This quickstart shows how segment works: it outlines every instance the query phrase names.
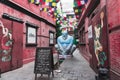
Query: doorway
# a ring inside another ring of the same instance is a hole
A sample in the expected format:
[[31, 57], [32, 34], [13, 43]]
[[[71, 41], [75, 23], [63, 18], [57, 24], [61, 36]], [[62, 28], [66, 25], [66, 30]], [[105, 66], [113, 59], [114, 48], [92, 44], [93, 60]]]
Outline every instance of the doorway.
[[0, 20], [3, 25], [4, 26], [0, 26], [0, 66], [1, 72], [4, 72], [8, 71], [21, 67], [23, 65], [23, 61], [22, 57], [23, 59], [22, 53], [23, 55], [23, 24], [18, 22], [6, 19], [1, 18]]

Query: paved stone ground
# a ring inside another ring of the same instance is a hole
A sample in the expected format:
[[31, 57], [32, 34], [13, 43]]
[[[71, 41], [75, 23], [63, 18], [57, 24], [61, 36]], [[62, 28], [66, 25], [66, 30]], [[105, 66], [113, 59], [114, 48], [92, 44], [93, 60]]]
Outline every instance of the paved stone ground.
[[[78, 50], [77, 49], [74, 53], [74, 57], [70, 58], [68, 58], [60, 65], [59, 69], [62, 70], [60, 73], [56, 73], [58, 72], [54, 71], [54, 78], [52, 78], [52, 75], [50, 79], [51, 80], [95, 80], [95, 75], [94, 71], [90, 68], [88, 63], [87, 62], [80, 54]], [[11, 71], [7, 72], [2, 74], [0, 80], [35, 80], [35, 76], [33, 72], [34, 72], [34, 62], [32, 62], [30, 63], [25, 65], [21, 68]], [[36, 80], [48, 80], [48, 76], [47, 75], [43, 75], [43, 77], [40, 77], [40, 75], [38, 75], [38, 79]]]
[[77, 49], [74, 53], [74, 57], [73, 58], [69, 58], [64, 61], [61, 65], [59, 69], [63, 71], [60, 73], [55, 73], [55, 78], [52, 80], [95, 80], [95, 75], [94, 71], [90, 68], [88, 63], [80, 54], [78, 50]]

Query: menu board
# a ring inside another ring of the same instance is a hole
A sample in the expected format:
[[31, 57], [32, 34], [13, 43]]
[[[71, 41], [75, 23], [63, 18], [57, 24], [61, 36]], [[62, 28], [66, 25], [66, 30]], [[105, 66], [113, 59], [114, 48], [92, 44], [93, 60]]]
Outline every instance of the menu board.
[[53, 72], [52, 68], [53, 64], [52, 55], [52, 49], [47, 47], [38, 47], [36, 50], [35, 64], [34, 69], [34, 73], [37, 74], [37, 73], [42, 74], [48, 74], [48, 75], [52, 72]]

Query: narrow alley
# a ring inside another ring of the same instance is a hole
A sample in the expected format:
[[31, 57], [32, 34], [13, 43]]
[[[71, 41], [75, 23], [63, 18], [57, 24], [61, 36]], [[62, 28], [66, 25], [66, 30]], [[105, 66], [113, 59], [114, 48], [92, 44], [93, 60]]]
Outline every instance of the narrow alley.
[[0, 0], [0, 80], [120, 80], [120, 0]]
[[[68, 58], [65, 60], [64, 60], [62, 64], [61, 64], [59, 69], [63, 71], [59, 72], [61, 73], [57, 73], [55, 70], [54, 73], [54, 77], [53, 79], [51, 75], [51, 80], [95, 80], [95, 75], [94, 71], [90, 68], [88, 63], [80, 54], [78, 50], [77, 49], [74, 53], [74, 57], [70, 58]], [[32, 63], [29, 63], [18, 69], [8, 72], [2, 74], [0, 80], [9, 80], [7, 79], [12, 80], [33, 80], [35, 79], [34, 70], [34, 62], [30, 62]], [[38, 76], [38, 80], [48, 80], [48, 76], [47, 75], [43, 75], [41, 78], [39, 74]]]

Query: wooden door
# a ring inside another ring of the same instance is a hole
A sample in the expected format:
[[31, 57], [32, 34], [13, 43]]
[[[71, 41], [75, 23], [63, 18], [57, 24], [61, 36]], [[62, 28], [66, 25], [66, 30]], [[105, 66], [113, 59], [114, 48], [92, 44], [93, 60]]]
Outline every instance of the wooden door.
[[22, 66], [23, 64], [23, 24], [19, 23], [14, 21], [12, 24], [13, 24], [12, 28], [13, 26], [13, 35], [14, 43], [13, 47], [12, 60], [12, 69], [14, 69]]
[[0, 45], [1, 43], [0, 48], [0, 68], [2, 72], [4, 72], [15, 69], [22, 66], [23, 64], [22, 60], [23, 61], [22, 57], [24, 56], [22, 56], [23, 52], [23, 44], [22, 46], [23, 42], [23, 24], [15, 21], [4, 19], [0, 19], [4, 26], [5, 27], [1, 27], [0, 25]]

